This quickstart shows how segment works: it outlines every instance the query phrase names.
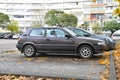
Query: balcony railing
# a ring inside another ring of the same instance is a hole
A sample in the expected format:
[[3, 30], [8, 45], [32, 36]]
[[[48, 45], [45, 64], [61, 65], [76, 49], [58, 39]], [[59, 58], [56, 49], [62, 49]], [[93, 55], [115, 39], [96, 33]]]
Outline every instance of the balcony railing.
[[90, 13], [94, 14], [95, 13], [105, 13], [105, 10], [91, 10]]

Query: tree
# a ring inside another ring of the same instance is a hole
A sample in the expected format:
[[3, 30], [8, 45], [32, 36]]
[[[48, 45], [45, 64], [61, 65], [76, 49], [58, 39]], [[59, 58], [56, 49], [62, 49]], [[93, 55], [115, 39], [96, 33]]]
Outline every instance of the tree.
[[36, 21], [29, 27], [37, 28], [38, 27], [42, 27], [42, 21]]
[[89, 25], [89, 23], [88, 22], [84, 22], [81, 26], [83, 29], [87, 30], [87, 29]]
[[114, 14], [115, 15], [119, 17], [120, 17], [120, 0], [114, 0], [114, 1], [118, 2], [118, 6], [115, 8], [113, 12]]
[[67, 28], [69, 26], [76, 27], [78, 20], [78, 19], [75, 15], [71, 14], [67, 14], [62, 11], [52, 10], [51, 10], [47, 12], [45, 16], [45, 23], [51, 26], [55, 26], [64, 27], [66, 26]]
[[12, 21], [8, 24], [7, 29], [8, 30], [12, 32], [10, 33], [15, 33], [19, 32], [19, 27], [17, 21], [11, 20]]
[[111, 34], [115, 31], [119, 29], [120, 29], [119, 25], [120, 27], [120, 23], [116, 23], [118, 22], [114, 20], [111, 21], [106, 21], [104, 24], [103, 30], [110, 30], [111, 32]]
[[[32, 28], [37, 27], [42, 27], [43, 25], [43, 19], [42, 21], [43, 13], [41, 10], [41, 9], [36, 9], [31, 11], [33, 11], [33, 16], [34, 14], [33, 19], [34, 20], [31, 24], [30, 27], [34, 27]], [[39, 8], [39, 7], [38, 6], [38, 8]]]
[[7, 26], [10, 21], [9, 18], [9, 16], [3, 13], [0, 13], [0, 27], [4, 28], [5, 27]]
[[59, 20], [58, 19], [59, 23], [58, 26], [65, 27], [65, 26], [68, 27], [68, 26], [72, 27], [76, 27], [77, 25], [78, 18], [74, 15], [72, 14], [68, 14], [64, 13], [58, 18]]
[[92, 0], [92, 2], [96, 2], [96, 0]]
[[92, 28], [95, 33], [99, 34], [101, 30], [101, 28], [99, 24], [100, 23], [95, 23]]
[[58, 19], [60, 15], [64, 13], [63, 11], [52, 10], [48, 11], [45, 15], [44, 20], [45, 18], [45, 23], [49, 25], [50, 26], [56, 26], [60, 23], [59, 22], [58, 20], [60, 19]]

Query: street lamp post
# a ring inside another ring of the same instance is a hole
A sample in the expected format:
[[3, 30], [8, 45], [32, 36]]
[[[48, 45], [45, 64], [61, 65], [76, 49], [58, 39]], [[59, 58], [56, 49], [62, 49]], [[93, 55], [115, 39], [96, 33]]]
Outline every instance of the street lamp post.
[[103, 18], [101, 14], [100, 19], [100, 26], [102, 29]]
[[100, 23], [100, 30], [102, 31], [103, 24], [103, 20], [104, 16], [102, 14], [100, 17], [99, 15]]

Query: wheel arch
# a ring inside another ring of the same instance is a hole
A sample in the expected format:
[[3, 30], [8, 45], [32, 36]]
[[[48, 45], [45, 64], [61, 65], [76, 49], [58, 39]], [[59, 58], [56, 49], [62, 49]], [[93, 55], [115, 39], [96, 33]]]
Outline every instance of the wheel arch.
[[77, 47], [77, 53], [75, 54], [78, 54], [79, 50], [80, 47], [84, 45], [87, 45], [91, 47], [94, 53], [95, 53], [94, 47], [90, 44], [86, 43], [82, 43], [84, 44], [79, 44]]
[[36, 48], [34, 44], [29, 42], [27, 43], [25, 43], [22, 48], [21, 53], [23, 53], [23, 50], [26, 45], [32, 45], [35, 49], [36, 51]]

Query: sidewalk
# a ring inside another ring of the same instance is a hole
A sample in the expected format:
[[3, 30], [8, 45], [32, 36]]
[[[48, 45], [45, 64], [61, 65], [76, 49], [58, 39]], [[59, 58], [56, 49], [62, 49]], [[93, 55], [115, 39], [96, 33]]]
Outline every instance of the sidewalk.
[[3, 74], [7, 74], [30, 75], [46, 77], [53, 77], [70, 78], [84, 79], [93, 80], [99, 80], [100, 74], [104, 69], [106, 67], [102, 65], [98, 65], [97, 61], [99, 60], [97, 59], [89, 59], [85, 60], [77, 58], [78, 57], [70, 56], [60, 56], [55, 55], [51, 56], [50, 55], [46, 56], [43, 56], [39, 55], [33, 58], [25, 58], [23, 54], [21, 54], [18, 52], [14, 53], [0, 53], [0, 73]]

